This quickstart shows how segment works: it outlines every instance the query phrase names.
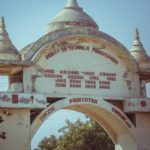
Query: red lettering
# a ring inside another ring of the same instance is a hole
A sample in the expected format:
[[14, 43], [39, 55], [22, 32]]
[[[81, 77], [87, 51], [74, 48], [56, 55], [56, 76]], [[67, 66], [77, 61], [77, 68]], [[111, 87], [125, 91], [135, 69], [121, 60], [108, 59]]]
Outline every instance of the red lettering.
[[71, 78], [70, 83], [77, 83], [81, 84], [81, 80], [72, 80]]
[[100, 76], [107, 76], [112, 77], [116, 77], [116, 73], [112, 73], [104, 72], [100, 72]]
[[48, 73], [49, 73], [53, 74], [54, 72], [54, 70], [50, 70], [48, 69], [43, 72]]
[[99, 84], [105, 84], [110, 85], [110, 81], [99, 81]]
[[118, 64], [118, 60], [117, 60], [109, 54], [106, 53], [100, 50], [102, 49], [98, 48], [93, 48], [92, 51], [93, 52], [106, 58], [113, 62], [113, 63]]
[[12, 97], [12, 103], [18, 103], [18, 95], [17, 94], [13, 94]]
[[51, 114], [49, 113], [51, 113], [56, 110], [55, 109], [54, 107], [49, 107], [51, 108], [47, 108], [49, 109], [45, 111], [40, 117], [41, 122], [44, 121], [47, 116]]
[[84, 76], [80, 76], [68, 75], [68, 78], [71, 79], [84, 79]]
[[83, 102], [87, 102], [97, 104], [97, 100], [92, 98], [74, 98], [69, 100], [71, 105], [73, 103]]
[[99, 77], [97, 76], [92, 76], [88, 78], [91, 80], [99, 80]]
[[96, 25], [90, 22], [86, 21], [82, 22], [76, 21], [67, 21], [63, 24], [65, 24], [65, 26], [74, 26], [87, 27], [97, 28]]
[[86, 88], [96, 89], [96, 85], [85, 85], [85, 89]]
[[96, 84], [96, 81], [94, 80], [85, 80], [85, 83], [88, 84]]
[[81, 84], [70, 84], [70, 88], [81, 88]]
[[116, 77], [107, 77], [107, 80], [114, 81], [116, 81]]
[[55, 87], [66, 87], [66, 84], [62, 83], [55, 83]]
[[55, 79], [55, 82], [59, 82], [64, 83], [66, 82], [66, 79]]
[[102, 89], [110, 89], [110, 86], [106, 86], [102, 85], [102, 87], [100, 84], [99, 88]]
[[60, 74], [67, 74], [67, 71], [63, 70], [62, 71], [61, 69]]
[[45, 58], [48, 59], [53, 56], [59, 52], [59, 50], [54, 50], [46, 54]]
[[83, 72], [84, 75], [87, 75], [94, 76], [94, 72]]
[[44, 76], [48, 78], [62, 78], [62, 75], [56, 74], [45, 74]]

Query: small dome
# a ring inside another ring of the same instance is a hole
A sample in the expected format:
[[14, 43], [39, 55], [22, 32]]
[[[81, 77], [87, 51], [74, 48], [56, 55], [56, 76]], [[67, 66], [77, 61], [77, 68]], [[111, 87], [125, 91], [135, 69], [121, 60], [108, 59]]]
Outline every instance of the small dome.
[[149, 62], [150, 64], [150, 58], [147, 54], [143, 46], [141, 40], [140, 42], [140, 38], [139, 34], [138, 29], [136, 29], [136, 33], [134, 41], [131, 49], [131, 53], [132, 55], [138, 63], [144, 63]]
[[56, 30], [68, 28], [81, 28], [94, 30], [98, 30], [98, 26], [94, 20], [87, 14], [85, 13], [81, 7], [80, 8], [76, 0], [68, 0], [68, 2], [66, 6], [52, 21], [52, 22], [49, 23], [47, 27], [47, 31], [48, 33], [53, 31]]
[[19, 60], [19, 54], [17, 50], [12, 43], [10, 39], [6, 30], [5, 29], [5, 24], [4, 17], [2, 17], [0, 23], [0, 60]]

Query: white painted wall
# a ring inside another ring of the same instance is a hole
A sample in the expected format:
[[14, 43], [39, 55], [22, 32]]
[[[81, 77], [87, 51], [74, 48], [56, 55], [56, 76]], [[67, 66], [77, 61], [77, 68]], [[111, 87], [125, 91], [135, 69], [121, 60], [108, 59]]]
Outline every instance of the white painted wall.
[[[24, 87], [25, 91], [33, 91], [47, 93], [70, 94], [76, 94], [80, 95], [83, 94], [94, 95], [98, 95], [106, 97], [108, 96], [115, 97], [120, 97], [125, 98], [130, 97], [139, 96], [139, 80], [138, 75], [129, 70], [119, 54], [114, 53], [111, 49], [105, 46], [100, 43], [95, 43], [92, 41], [83, 41], [77, 42], [77, 39], [75, 37], [69, 40], [63, 41], [68, 43], [64, 47], [64, 45], [60, 46], [59, 41], [55, 43], [50, 43], [44, 46], [43, 52], [36, 59], [36, 66], [28, 68], [24, 70]], [[75, 88], [70, 86], [70, 79], [69, 75], [76, 76], [79, 76], [83, 79], [77, 79], [82, 83], [76, 84], [82, 87]], [[91, 80], [97, 84], [91, 84], [97, 86], [94, 88], [86, 88], [86, 83], [85, 85], [86, 80]], [[115, 80], [106, 79], [113, 76], [107, 76], [99, 75], [102, 73], [115, 74]], [[100, 79], [94, 80], [96, 79], [91, 79], [93, 75], [88, 75], [84, 73], [87, 72], [94, 73], [94, 75]], [[60, 73], [64, 71], [75, 71], [79, 73], [76, 75], [69, 73]], [[102, 81], [107, 81], [111, 84], [98, 84]], [[57, 83], [61, 84], [66, 87], [55, 86]], [[99, 52], [94, 51], [94, 48], [98, 48]], [[99, 88], [99, 86], [106, 86], [106, 88]], [[82, 46], [84, 48], [75, 48], [78, 46]], [[65, 81], [57, 81], [61, 79]], [[105, 55], [101, 54], [99, 53], [104, 53]]]
[[1, 120], [0, 125], [0, 150], [30, 150], [30, 141], [31, 143], [30, 134], [30, 110], [28, 109], [0, 109], [0, 116]]

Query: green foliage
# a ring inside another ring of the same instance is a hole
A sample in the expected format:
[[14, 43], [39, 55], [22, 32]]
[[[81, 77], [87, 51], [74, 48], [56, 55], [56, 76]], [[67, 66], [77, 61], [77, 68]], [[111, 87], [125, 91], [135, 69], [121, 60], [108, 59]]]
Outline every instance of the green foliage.
[[68, 120], [66, 120], [66, 122], [65, 126], [58, 130], [61, 134], [61, 136], [56, 139], [57, 138], [53, 135], [48, 138], [45, 138], [40, 142], [37, 150], [114, 150], [114, 145], [113, 143], [107, 134], [101, 126], [100, 126], [95, 122], [91, 120], [87, 120], [86, 122], [82, 122], [79, 118], [75, 123], [73, 123]]
[[48, 138], [46, 137], [39, 143], [38, 148], [37, 150], [54, 150], [57, 146], [57, 140], [55, 136], [53, 135], [52, 135]]

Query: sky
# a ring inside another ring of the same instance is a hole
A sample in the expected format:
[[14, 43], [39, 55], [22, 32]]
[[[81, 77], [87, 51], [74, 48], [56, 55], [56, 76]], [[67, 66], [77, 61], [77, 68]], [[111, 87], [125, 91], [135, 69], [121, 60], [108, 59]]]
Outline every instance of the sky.
[[[150, 55], [150, 0], [93, 0], [89, 1], [85, 0], [78, 0], [79, 5], [83, 8], [85, 12], [89, 14], [96, 22], [99, 26], [100, 30], [112, 36], [124, 45], [130, 51], [134, 38], [135, 34], [135, 29], [138, 28], [140, 33], [141, 40], [147, 53]], [[0, 0], [0, 17], [5, 16], [6, 28], [13, 43], [18, 50], [20, 50], [27, 45], [37, 40], [46, 33], [46, 27], [49, 22], [54, 18], [59, 11], [63, 9], [67, 2], [67, 0]], [[52, 132], [53, 135], [59, 127], [57, 123], [59, 119], [59, 125], [63, 125], [66, 118], [71, 119], [75, 122], [75, 118], [79, 117], [84, 118], [81, 114], [61, 110], [61, 111], [57, 112], [49, 118], [39, 130], [35, 136], [32, 142], [32, 149], [35, 148], [39, 141], [45, 136], [49, 136]], [[149, 92], [150, 86], [147, 86]]]
[[[94, 0], [90, 1], [84, 0], [78, 0], [79, 5], [96, 21], [99, 26], [100, 30], [107, 33], [115, 38], [123, 44], [129, 49], [130, 49], [133, 41], [135, 28], [139, 29], [142, 41], [145, 48], [150, 55], [150, 47], [149, 43], [150, 33], [149, 26], [150, 28], [150, 21], [149, 17], [150, 11], [150, 0]], [[67, 2], [67, 0], [12, 0], [14, 1], [6, 0], [0, 0], [0, 16], [4, 16], [6, 21], [7, 26], [7, 30], [14, 44], [19, 50], [21, 49], [30, 43], [35, 41], [45, 34], [47, 24], [55, 17], [61, 9], [63, 9]]]

